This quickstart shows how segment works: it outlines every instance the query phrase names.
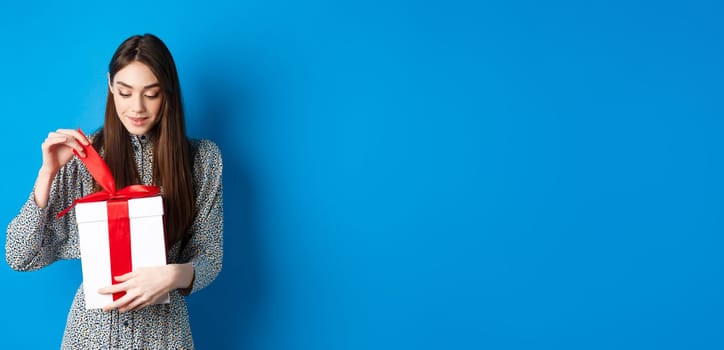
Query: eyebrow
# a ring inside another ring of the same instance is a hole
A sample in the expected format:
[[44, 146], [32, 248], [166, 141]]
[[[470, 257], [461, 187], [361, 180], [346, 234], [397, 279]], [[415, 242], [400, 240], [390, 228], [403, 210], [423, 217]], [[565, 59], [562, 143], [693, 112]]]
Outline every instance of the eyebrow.
[[[160, 86], [160, 83], [152, 83], [154, 84], [147, 85], [143, 87], [143, 91], [144, 90]], [[134, 87], [129, 84], [125, 83], [121, 81], [116, 81], [116, 84], [122, 85], [122, 86], [133, 89]]]

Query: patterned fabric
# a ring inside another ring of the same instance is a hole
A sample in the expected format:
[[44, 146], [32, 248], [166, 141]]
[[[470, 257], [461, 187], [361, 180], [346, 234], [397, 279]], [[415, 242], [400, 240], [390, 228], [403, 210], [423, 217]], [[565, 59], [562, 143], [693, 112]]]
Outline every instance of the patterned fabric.
[[[193, 344], [185, 299], [179, 290], [171, 291], [169, 304], [152, 305], [140, 310], [123, 313], [113, 311], [106, 313], [100, 309], [86, 310], [82, 285], [76, 293], [69, 313], [61, 348], [66, 349], [193, 349]], [[82, 163], [75, 157], [58, 172], [52, 184], [48, 204], [45, 208], [39, 208], [35, 203], [32, 193], [20, 212], [8, 226], [6, 245], [6, 260], [12, 268], [19, 271], [30, 271], [39, 269], [61, 259], [76, 259], [80, 257], [76, 222], [74, 210], [59, 220], [54, 217], [75, 199], [93, 193], [93, 180]], [[195, 154], [193, 169], [197, 215], [191, 227], [192, 236], [184, 250], [180, 252], [180, 241], [166, 251], [168, 263], [192, 263], [195, 275], [191, 293], [198, 291], [212, 282], [221, 270], [223, 253], [222, 246], [223, 215], [222, 200], [222, 161], [219, 149], [213, 142], [206, 140], [190, 140]], [[152, 142], [144, 136], [131, 136], [137, 168], [143, 184], [152, 184]]]

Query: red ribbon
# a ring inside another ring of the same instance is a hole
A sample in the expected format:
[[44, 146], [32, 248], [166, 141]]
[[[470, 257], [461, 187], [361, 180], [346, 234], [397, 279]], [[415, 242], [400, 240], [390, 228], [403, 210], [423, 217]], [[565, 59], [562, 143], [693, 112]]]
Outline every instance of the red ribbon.
[[[111, 274], [112, 284], [121, 283], [116, 281], [113, 277], [122, 275], [132, 271], [130, 221], [128, 211], [128, 200], [111, 200], [107, 202], [107, 207], [109, 234], [110, 260]], [[117, 300], [126, 294], [124, 291], [113, 294], [113, 301]]]
[[[135, 185], [131, 185], [117, 191], [115, 181], [109, 168], [103, 159], [92, 146], [91, 144], [85, 145], [81, 144], [86, 156], [82, 158], [76, 150], [72, 150], [75, 154], [83, 163], [91, 175], [103, 190], [77, 199], [67, 208], [56, 215], [58, 219], [68, 213], [76, 204], [80, 203], [95, 202], [118, 199], [125, 200], [136, 198], [142, 198], [154, 196], [160, 194], [160, 190], [158, 186]], [[85, 138], [85, 136], [79, 128], [78, 130]]]
[[[82, 161], [91, 175], [102, 188], [102, 190], [75, 200], [68, 208], [57, 214], [57, 219], [68, 213], [76, 204], [92, 202], [107, 201], [108, 226], [111, 266], [112, 284], [121, 283], [115, 281], [114, 276], [119, 276], [132, 271], [130, 225], [128, 210], [128, 199], [151, 197], [160, 194], [160, 190], [158, 186], [132, 185], [117, 191], [115, 181], [109, 168], [91, 144], [85, 145], [81, 144], [86, 156], [82, 157], [74, 150], [75, 155]], [[114, 301], [125, 295], [125, 291], [113, 294]], [[85, 137], [80, 129], [78, 131]]]

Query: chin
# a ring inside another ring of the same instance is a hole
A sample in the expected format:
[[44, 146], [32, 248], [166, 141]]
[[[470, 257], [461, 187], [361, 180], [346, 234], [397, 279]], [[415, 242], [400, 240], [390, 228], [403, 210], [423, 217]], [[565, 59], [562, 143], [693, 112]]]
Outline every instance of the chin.
[[150, 128], [142, 128], [125, 126], [126, 129], [130, 134], [135, 135], [143, 135], [147, 134], [150, 130]]
[[153, 125], [147, 125], [139, 126], [130, 124], [123, 123], [123, 124], [125, 128], [130, 134], [137, 135], [143, 135], [147, 134], [153, 129]]

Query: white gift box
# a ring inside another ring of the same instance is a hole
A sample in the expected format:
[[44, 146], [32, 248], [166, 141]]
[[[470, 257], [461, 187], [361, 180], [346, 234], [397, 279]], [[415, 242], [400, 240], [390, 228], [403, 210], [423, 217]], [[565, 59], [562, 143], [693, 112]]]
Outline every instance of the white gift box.
[[[113, 302], [113, 295], [97, 293], [100, 288], [112, 285], [111, 262], [111, 249], [109, 237], [108, 211], [106, 201], [86, 203], [78, 203], [75, 208], [79, 239], [86, 309], [92, 309], [101, 308]], [[161, 196], [155, 196], [128, 200], [128, 215], [130, 227], [130, 245], [131, 263], [133, 271], [142, 267], [161, 266], [166, 265], [166, 254], [163, 219], [163, 204]], [[156, 303], [169, 303], [169, 294]]]

